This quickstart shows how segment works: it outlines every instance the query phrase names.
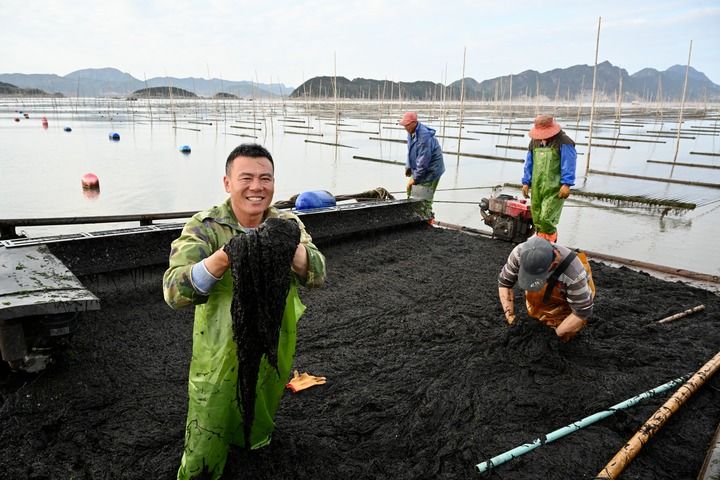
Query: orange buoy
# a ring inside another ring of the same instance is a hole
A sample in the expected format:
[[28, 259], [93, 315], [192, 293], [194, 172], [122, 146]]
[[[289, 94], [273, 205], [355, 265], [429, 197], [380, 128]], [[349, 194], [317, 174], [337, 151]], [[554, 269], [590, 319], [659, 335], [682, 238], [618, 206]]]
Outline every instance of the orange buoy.
[[91, 173], [86, 173], [81, 177], [81, 181], [83, 189], [99, 190], [99, 179], [95, 174]]

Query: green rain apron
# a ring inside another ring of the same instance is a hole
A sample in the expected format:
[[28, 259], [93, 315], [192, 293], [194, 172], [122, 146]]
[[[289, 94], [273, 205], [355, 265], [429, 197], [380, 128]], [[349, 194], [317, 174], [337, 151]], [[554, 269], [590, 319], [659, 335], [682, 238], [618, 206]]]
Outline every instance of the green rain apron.
[[[242, 413], [237, 401], [238, 363], [230, 316], [232, 297], [232, 275], [225, 275], [215, 286], [211, 295], [218, 298], [196, 307], [193, 336], [193, 353], [190, 367], [188, 392], [189, 400], [185, 439], [185, 447], [177, 480], [189, 480], [206, 473], [208, 478], [219, 479], [223, 472], [230, 444], [244, 446]], [[269, 364], [265, 356], [261, 361], [256, 389], [255, 416], [251, 431], [251, 449], [259, 448], [270, 443], [270, 437], [275, 425], [273, 420], [288, 379], [295, 352], [297, 322], [305, 309], [297, 293], [297, 281], [293, 278], [286, 300], [278, 346], [278, 372]]]
[[531, 211], [535, 230], [540, 233], [555, 234], [565, 199], [557, 198], [561, 185], [561, 169], [559, 149], [550, 147], [538, 147], [533, 149], [533, 164], [531, 189]]

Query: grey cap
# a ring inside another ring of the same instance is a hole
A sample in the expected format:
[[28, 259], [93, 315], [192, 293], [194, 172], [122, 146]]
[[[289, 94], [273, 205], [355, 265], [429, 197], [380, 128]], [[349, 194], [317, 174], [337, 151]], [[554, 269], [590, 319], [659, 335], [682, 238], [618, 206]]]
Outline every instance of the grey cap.
[[518, 279], [518, 286], [524, 290], [531, 291], [538, 291], [542, 289], [551, 272], [549, 268], [553, 261], [554, 257], [554, 249], [551, 243], [546, 239], [534, 236], [524, 243], [520, 257], [520, 265]]

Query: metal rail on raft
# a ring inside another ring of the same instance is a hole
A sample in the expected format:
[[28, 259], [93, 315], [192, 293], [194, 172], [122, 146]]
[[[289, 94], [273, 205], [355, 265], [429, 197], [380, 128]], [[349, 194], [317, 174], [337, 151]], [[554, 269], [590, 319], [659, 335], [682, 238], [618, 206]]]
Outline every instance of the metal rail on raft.
[[[623, 265], [643, 270], [686, 278], [700, 282], [715, 284], [720, 284], [720, 276], [673, 267], [641, 261], [582, 249], [583, 252], [591, 259], [609, 262], [613, 264]], [[478, 229], [435, 220], [434, 225], [438, 227], [451, 229], [492, 238], [492, 233]]]
[[7, 219], [0, 219], [0, 240], [18, 238], [16, 228], [22, 226], [51, 226], [74, 225], [109, 223], [115, 223], [138, 222], [140, 226], [145, 226], [152, 225], [154, 221], [163, 220], [185, 218], [189, 218], [198, 212], [196, 210], [191, 212], [151, 213], [145, 214], [108, 215], [100, 216], [70, 217], [23, 218]]

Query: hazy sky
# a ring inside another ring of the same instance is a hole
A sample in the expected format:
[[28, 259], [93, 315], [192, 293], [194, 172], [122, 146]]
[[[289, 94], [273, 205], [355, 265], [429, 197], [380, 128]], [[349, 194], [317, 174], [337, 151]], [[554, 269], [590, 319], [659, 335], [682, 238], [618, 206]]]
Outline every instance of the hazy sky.
[[316, 75], [332, 75], [335, 61], [338, 76], [410, 81], [426, 80], [444, 83], [446, 70], [448, 83], [462, 77], [463, 49], [467, 48], [465, 74], [479, 81], [528, 69], [543, 71], [578, 64], [593, 64], [598, 17], [602, 16], [599, 61], [607, 60], [632, 74], [645, 66], [663, 70], [675, 64], [685, 64], [691, 39], [693, 43], [691, 65], [720, 84], [720, 0], [588, 1], [473, 0], [417, 1], [347, 0], [328, 1], [130, 0], [99, 1], [95, 0], [0, 0], [0, 73], [52, 73], [63, 75], [82, 68], [115, 67], [140, 79], [157, 76], [194, 77], [281, 82], [293, 87]]

